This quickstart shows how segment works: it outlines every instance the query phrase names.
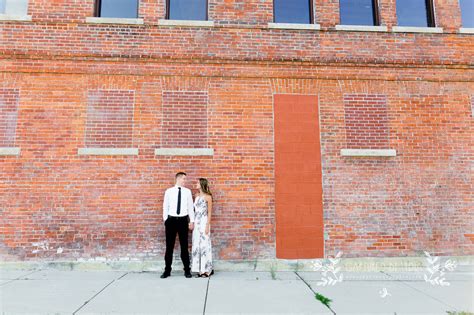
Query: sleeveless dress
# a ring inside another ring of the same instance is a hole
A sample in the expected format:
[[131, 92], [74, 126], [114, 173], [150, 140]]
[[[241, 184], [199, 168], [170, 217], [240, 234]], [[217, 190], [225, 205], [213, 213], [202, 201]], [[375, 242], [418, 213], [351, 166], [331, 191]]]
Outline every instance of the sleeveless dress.
[[206, 234], [205, 231], [208, 220], [208, 210], [207, 201], [202, 196], [197, 196], [194, 203], [195, 211], [195, 219], [192, 237], [192, 263], [191, 270], [192, 272], [209, 273], [213, 270], [212, 257], [212, 252], [210, 234]]

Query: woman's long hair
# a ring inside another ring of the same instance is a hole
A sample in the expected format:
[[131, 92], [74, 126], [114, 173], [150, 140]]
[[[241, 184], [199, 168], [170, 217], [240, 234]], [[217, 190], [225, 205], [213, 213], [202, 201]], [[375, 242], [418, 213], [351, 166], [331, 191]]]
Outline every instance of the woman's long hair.
[[212, 194], [209, 188], [209, 183], [207, 179], [203, 178], [199, 178], [200, 186], [202, 191], [207, 194], [211, 196], [212, 198]]

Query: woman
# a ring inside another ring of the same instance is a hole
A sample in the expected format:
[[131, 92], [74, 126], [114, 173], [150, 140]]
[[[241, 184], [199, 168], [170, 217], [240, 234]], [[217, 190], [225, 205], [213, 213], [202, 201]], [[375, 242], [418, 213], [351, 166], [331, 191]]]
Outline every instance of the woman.
[[208, 277], [213, 274], [212, 253], [210, 234], [210, 228], [212, 209], [212, 194], [210, 191], [207, 179], [200, 178], [196, 185], [196, 187], [199, 191], [196, 196], [194, 204], [195, 210], [195, 223], [192, 238], [192, 265], [191, 270], [197, 273], [196, 277]]

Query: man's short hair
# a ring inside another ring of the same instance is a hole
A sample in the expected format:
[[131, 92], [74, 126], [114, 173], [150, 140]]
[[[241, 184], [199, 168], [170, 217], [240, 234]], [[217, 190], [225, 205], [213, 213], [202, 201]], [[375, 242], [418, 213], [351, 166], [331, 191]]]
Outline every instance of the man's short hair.
[[176, 179], [182, 176], [186, 176], [187, 174], [184, 172], [178, 172], [177, 174], [176, 172], [175, 179]]

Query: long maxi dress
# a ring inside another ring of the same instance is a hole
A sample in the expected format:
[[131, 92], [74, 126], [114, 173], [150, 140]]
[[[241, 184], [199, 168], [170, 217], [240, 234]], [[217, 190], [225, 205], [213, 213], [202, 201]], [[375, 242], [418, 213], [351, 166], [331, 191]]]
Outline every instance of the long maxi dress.
[[212, 251], [210, 235], [205, 233], [206, 226], [208, 221], [208, 207], [206, 199], [200, 196], [197, 196], [194, 203], [195, 209], [195, 225], [192, 237], [192, 261], [191, 272], [209, 273], [213, 270], [212, 257]]

